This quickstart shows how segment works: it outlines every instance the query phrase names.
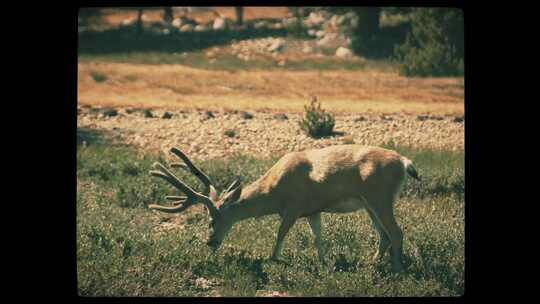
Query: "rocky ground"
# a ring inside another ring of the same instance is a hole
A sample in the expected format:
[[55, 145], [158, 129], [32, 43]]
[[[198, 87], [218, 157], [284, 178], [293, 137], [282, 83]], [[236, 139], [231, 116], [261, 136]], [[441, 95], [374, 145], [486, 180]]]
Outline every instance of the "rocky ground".
[[[397, 114], [391, 115], [370, 114], [336, 115], [335, 135], [330, 137], [315, 139], [308, 137], [300, 130], [298, 123], [302, 118], [301, 114], [233, 111], [214, 112], [201, 110], [170, 110], [166, 109], [150, 110], [123, 108], [109, 109], [80, 106], [78, 110], [78, 130], [93, 130], [101, 132], [109, 138], [126, 144], [133, 145], [147, 152], [168, 151], [170, 147], [177, 146], [194, 159], [213, 159], [239, 154], [247, 154], [259, 157], [271, 157], [289, 152], [346, 143], [352, 143], [368, 145], [379, 145], [392, 141], [398, 145], [455, 150], [464, 150], [464, 118], [452, 116], [433, 116]], [[78, 139], [83, 146], [90, 143], [82, 136]]]

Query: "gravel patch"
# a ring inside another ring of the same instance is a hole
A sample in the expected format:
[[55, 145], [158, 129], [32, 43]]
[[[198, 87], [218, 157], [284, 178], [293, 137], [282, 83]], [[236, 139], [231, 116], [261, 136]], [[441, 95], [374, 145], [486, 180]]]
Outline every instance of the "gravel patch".
[[[275, 113], [251, 112], [252, 118], [246, 119], [245, 112], [233, 111], [213, 111], [211, 120], [207, 111], [183, 111], [167, 109], [156, 109], [152, 111], [155, 117], [162, 117], [166, 111], [173, 115], [170, 119], [147, 118], [139, 113], [118, 109], [118, 115], [112, 116], [96, 115], [96, 108], [79, 107], [78, 128], [99, 129], [105, 134], [111, 134], [124, 143], [132, 145], [149, 152], [163, 151], [168, 154], [168, 150], [173, 146], [178, 147], [193, 159], [211, 159], [227, 157], [236, 154], [247, 154], [259, 157], [271, 157], [293, 151], [300, 151], [313, 148], [320, 148], [337, 144], [350, 143], [378, 146], [391, 141], [398, 145], [453, 150], [464, 150], [464, 122], [462, 117], [447, 116], [428, 119], [420, 119], [415, 115], [398, 114], [392, 115], [369, 114], [335, 115], [336, 120], [335, 131], [343, 135], [317, 139], [310, 138], [299, 129], [298, 122], [303, 118], [301, 114], [287, 113], [285, 119]], [[225, 134], [227, 130], [234, 130], [234, 136], [230, 137]]]

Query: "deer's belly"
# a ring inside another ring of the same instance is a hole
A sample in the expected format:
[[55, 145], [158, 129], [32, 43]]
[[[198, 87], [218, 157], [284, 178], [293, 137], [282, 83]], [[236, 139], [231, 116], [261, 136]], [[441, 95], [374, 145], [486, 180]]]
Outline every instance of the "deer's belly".
[[338, 213], [344, 213], [353, 212], [357, 210], [365, 208], [365, 200], [361, 199], [353, 198], [349, 199], [343, 200], [332, 204], [322, 210], [323, 212]]

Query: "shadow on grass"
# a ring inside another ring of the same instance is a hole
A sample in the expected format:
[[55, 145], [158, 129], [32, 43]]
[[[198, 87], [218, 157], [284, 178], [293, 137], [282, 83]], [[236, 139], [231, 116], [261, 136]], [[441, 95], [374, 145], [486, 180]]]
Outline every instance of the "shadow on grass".
[[282, 37], [287, 35], [287, 29], [267, 29], [265, 28], [257, 29], [249, 27], [245, 29], [210, 30], [199, 32], [181, 32], [176, 29], [172, 29], [170, 34], [165, 35], [159, 32], [146, 29], [139, 34], [134, 26], [124, 26], [101, 31], [85, 31], [79, 33], [79, 54], [102, 54], [119, 53], [143, 51], [155, 51], [175, 53], [194, 51], [218, 45], [224, 45], [229, 43], [233, 40], [241, 40], [273, 36], [274, 37]]
[[88, 145], [99, 144], [104, 144], [108, 142], [108, 140], [106, 135], [106, 131], [104, 130], [85, 128], [77, 128], [77, 146], [83, 145], [83, 141], [84, 142]]

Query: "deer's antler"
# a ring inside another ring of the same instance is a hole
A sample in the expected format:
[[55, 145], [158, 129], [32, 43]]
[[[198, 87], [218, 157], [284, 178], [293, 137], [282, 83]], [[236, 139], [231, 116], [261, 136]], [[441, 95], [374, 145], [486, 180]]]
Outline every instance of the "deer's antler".
[[167, 199], [172, 200], [176, 200], [176, 206], [170, 207], [154, 204], [150, 204], [149, 208], [165, 212], [172, 213], [181, 212], [193, 205], [197, 203], [203, 203], [208, 209], [213, 218], [217, 217], [219, 212], [208, 196], [197, 192], [177, 178], [173, 173], [160, 163], [156, 162], [152, 167], [156, 170], [151, 170], [150, 173], [153, 176], [159, 177], [165, 180], [187, 195], [185, 196], [168, 196]]
[[213, 198], [218, 194], [214, 185], [208, 176], [193, 164], [190, 160], [182, 151], [174, 147], [169, 151], [179, 157], [186, 164], [178, 163], [171, 163], [171, 168], [181, 168], [187, 171], [188, 170], [198, 178], [206, 187], [204, 194]]

